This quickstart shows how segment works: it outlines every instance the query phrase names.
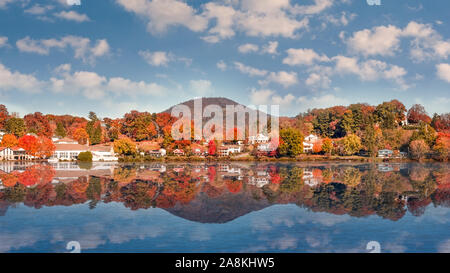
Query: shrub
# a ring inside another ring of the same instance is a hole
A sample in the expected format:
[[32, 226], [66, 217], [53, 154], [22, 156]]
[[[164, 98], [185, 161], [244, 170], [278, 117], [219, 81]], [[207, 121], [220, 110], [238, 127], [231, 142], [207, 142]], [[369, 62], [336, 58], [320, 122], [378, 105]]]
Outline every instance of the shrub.
[[92, 162], [93, 158], [93, 156], [91, 152], [87, 151], [85, 152], [81, 152], [78, 156], [78, 160], [82, 162]]

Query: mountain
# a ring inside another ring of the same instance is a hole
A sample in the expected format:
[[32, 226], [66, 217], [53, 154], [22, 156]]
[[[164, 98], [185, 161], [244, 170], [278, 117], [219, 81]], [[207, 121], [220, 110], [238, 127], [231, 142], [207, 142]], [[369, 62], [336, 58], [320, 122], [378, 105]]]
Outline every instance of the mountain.
[[[225, 127], [225, 123], [227, 119], [232, 113], [226, 113], [226, 105], [241, 106], [246, 106], [241, 104], [227, 98], [221, 97], [209, 97], [207, 98], [202, 98], [202, 113], [207, 106], [212, 105], [218, 105], [222, 109], [224, 118], [224, 129]], [[190, 109], [192, 119], [194, 116], [194, 103], [195, 99], [191, 99], [193, 100], [186, 101], [177, 105], [186, 105]], [[261, 111], [257, 110], [250, 109], [248, 113], [257, 114], [259, 117], [259, 113], [263, 113]], [[171, 114], [173, 108], [177, 106], [176, 104], [170, 108], [162, 112]], [[212, 118], [209, 117], [203, 117], [203, 125]], [[246, 117], [246, 126], [248, 126], [249, 115], [247, 112]], [[267, 114], [268, 121], [271, 116]], [[235, 115], [235, 120], [237, 119], [237, 115]], [[248, 127], [247, 128], [248, 131]]]

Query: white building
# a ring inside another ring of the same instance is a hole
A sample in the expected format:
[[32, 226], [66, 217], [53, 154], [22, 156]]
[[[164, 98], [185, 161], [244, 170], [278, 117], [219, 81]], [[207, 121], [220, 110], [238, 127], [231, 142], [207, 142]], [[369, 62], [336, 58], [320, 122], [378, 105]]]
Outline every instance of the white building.
[[265, 143], [269, 142], [269, 137], [265, 135], [260, 133], [255, 136], [249, 136], [248, 141], [250, 144], [254, 144]]
[[314, 144], [307, 142], [303, 142], [303, 152], [306, 153], [311, 153], [313, 152], [313, 148]]
[[2, 141], [3, 137], [6, 133], [2, 131], [0, 131], [0, 143]]
[[311, 135], [306, 136], [304, 139], [305, 142], [314, 143], [320, 140], [321, 139], [317, 136], [313, 134], [309, 134]]
[[218, 152], [219, 156], [228, 156], [231, 154], [241, 153], [241, 146], [237, 145], [231, 145], [227, 146], [222, 146], [218, 148]]
[[312, 153], [313, 151], [314, 144], [318, 142], [320, 139], [319, 137], [313, 134], [310, 134], [304, 138], [303, 145], [303, 152], [306, 153]]
[[93, 156], [93, 161], [118, 161], [118, 157], [115, 155], [114, 151], [113, 146], [107, 145], [96, 145], [94, 146], [90, 146], [89, 149]]
[[13, 150], [8, 147], [0, 147], [0, 160], [14, 160], [14, 155]]

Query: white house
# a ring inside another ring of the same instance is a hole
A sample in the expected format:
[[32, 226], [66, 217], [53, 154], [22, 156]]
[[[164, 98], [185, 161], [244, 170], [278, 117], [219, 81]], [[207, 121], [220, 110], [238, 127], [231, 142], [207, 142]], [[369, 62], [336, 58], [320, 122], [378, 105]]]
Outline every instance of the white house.
[[305, 153], [309, 153], [313, 151], [313, 148], [314, 144], [307, 142], [303, 142], [303, 152]]
[[237, 153], [241, 153], [241, 146], [237, 145], [229, 145], [227, 146], [222, 146], [218, 148], [218, 152], [219, 156], [229, 156], [231, 154]]
[[251, 144], [265, 143], [269, 142], [269, 137], [265, 135], [260, 133], [255, 136], [249, 136], [248, 141]]
[[2, 131], [0, 131], [0, 143], [2, 141], [3, 137], [6, 133]]
[[118, 157], [115, 155], [114, 151], [113, 146], [107, 145], [95, 145], [89, 147], [89, 151], [92, 153], [93, 157], [93, 161], [118, 161]]
[[0, 160], [14, 160], [14, 157], [13, 150], [8, 147], [0, 147]]
[[304, 139], [305, 142], [314, 143], [320, 140], [321, 139], [317, 136], [313, 134], [309, 134], [311, 135], [306, 136]]
[[51, 159], [55, 159], [61, 161], [68, 161], [77, 160], [78, 156], [81, 152], [85, 152], [88, 151], [88, 146], [84, 145], [81, 145], [77, 143], [75, 144], [67, 144], [55, 143], [55, 151]]

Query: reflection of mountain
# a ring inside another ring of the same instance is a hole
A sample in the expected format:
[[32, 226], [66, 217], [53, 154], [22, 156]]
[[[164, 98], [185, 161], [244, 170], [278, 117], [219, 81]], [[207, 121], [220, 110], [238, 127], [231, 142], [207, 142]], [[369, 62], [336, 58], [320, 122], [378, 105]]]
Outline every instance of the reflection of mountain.
[[353, 165], [320, 163], [307, 165], [262, 163], [254, 164], [182, 164], [118, 165], [78, 166], [71, 163], [56, 166], [46, 165], [0, 166], [0, 216], [5, 214], [9, 206], [22, 203], [26, 206], [38, 209], [45, 206], [69, 206], [77, 204], [87, 204], [93, 210], [99, 202], [108, 203], [112, 202], [121, 203], [130, 210], [161, 208], [179, 217], [200, 223], [225, 223], [252, 212], [266, 208], [273, 204], [295, 204], [309, 209], [314, 212], [325, 212], [337, 215], [345, 214], [355, 217], [374, 215], [395, 221], [402, 218], [408, 211], [413, 215], [420, 216], [430, 204], [448, 207], [450, 203], [450, 176], [447, 164], [415, 164], [400, 166]]
[[270, 206], [269, 202], [265, 199], [259, 200], [255, 199], [250, 196], [248, 190], [237, 194], [227, 193], [222, 194], [220, 197], [214, 198], [210, 198], [204, 193], [199, 194], [196, 199], [185, 205], [178, 204], [171, 208], [165, 209], [169, 212], [179, 217], [192, 221], [204, 223], [225, 223], [233, 220], [254, 211], [260, 210]]

